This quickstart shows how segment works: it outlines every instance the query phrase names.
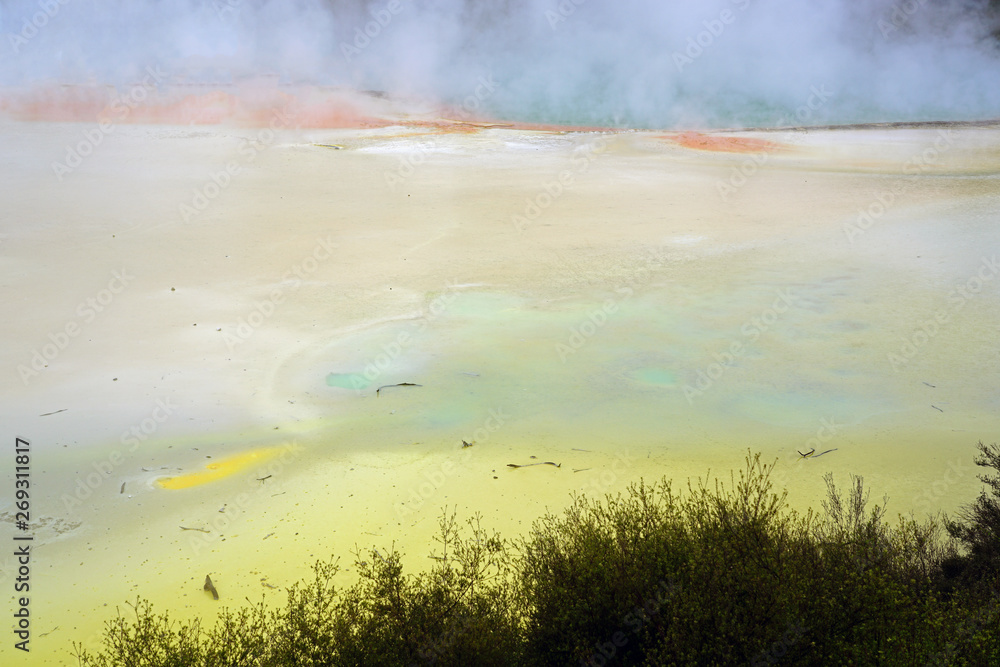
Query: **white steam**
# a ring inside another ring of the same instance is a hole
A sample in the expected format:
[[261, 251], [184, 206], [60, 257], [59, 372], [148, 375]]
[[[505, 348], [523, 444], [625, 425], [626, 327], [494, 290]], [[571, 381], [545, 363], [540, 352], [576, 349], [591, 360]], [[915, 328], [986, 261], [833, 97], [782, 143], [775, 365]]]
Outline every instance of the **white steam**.
[[987, 0], [503, 0], [493, 2], [470, 0], [207, 0], [0, 0], [0, 86], [42, 83], [126, 83], [139, 79], [147, 67], [158, 67], [174, 81], [222, 84], [262, 75], [288, 82], [345, 86], [427, 98], [462, 107], [476, 115], [543, 122], [646, 127], [761, 126], [913, 120], [962, 120], [1000, 117], [1000, 51]]

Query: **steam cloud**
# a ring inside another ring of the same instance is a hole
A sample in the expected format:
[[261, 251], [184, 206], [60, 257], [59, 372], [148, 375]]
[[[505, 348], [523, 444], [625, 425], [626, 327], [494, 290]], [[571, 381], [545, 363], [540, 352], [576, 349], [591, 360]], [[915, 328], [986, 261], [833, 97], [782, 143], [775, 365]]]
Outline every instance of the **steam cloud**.
[[913, 120], [960, 120], [1000, 118], [1000, 66], [995, 3], [988, 0], [581, 0], [208, 0], [0, 0], [0, 86], [64, 83], [102, 83], [121, 85], [140, 79], [147, 67], [158, 67], [174, 81], [222, 84], [257, 76], [270, 76], [286, 82], [346, 86], [464, 106], [478, 115], [541, 122], [661, 128], [759, 126]]

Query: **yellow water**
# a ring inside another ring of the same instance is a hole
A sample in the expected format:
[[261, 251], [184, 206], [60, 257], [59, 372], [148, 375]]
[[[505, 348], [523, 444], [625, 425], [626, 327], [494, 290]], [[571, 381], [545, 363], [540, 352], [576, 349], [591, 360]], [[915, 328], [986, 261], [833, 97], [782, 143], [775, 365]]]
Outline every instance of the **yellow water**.
[[[683, 151], [643, 135], [617, 135], [544, 216], [519, 233], [510, 220], [590, 139], [527, 133], [434, 139], [447, 147], [391, 194], [384, 187], [401, 154], [353, 149], [384, 148], [377, 137], [311, 136], [265, 152], [196, 225], [139, 231], [111, 240], [97, 221], [81, 242], [56, 242], [68, 229], [4, 241], [37, 263], [8, 271], [14, 297], [49, 304], [50, 295], [69, 291], [68, 308], [93, 291], [71, 292], [84, 275], [106, 283], [109, 268], [142, 255], [140, 278], [32, 385], [6, 396], [12, 415], [72, 409], [32, 423], [34, 438], [52, 444], [33, 464], [42, 493], [33, 596], [37, 650], [29, 664], [66, 664], [71, 640], [95, 644], [102, 623], [139, 594], [176, 616], [213, 618], [219, 609], [264, 597], [275, 605], [316, 560], [339, 555], [349, 583], [354, 548], [400, 548], [408, 568], [424, 568], [443, 507], [515, 538], [545, 511], [561, 511], [573, 493], [619, 493], [639, 478], [685, 480], [740, 468], [748, 449], [775, 463], [774, 482], [796, 508], [819, 507], [826, 475], [863, 475], [875, 501], [888, 493], [890, 514], [950, 512], [978, 495], [973, 446], [1000, 434], [1000, 293], [996, 268], [999, 140], [968, 137], [861, 235], [844, 231], [898, 177], [901, 160], [934, 141], [933, 133], [817, 133], [798, 138], [802, 150], [777, 155], [728, 201], [720, 200], [715, 186], [748, 158]], [[189, 140], [193, 158], [162, 149], [164, 177], [151, 196], [122, 186], [113, 200], [146, 224], [168, 218], [190, 192], [187, 165], [224, 163], [223, 149]], [[65, 319], [55, 302], [36, 320], [6, 322], [11, 368]], [[283, 305], [242, 344], [230, 350], [220, 340], [263, 294], [284, 288]], [[175, 414], [135, 450], [123, 448], [118, 434], [145, 417], [155, 396], [175, 397]], [[339, 233], [337, 255], [294, 289], [280, 280], [322, 237]], [[113, 219], [92, 183], [114, 182], [122, 161], [94, 156], [98, 177], [68, 182], [102, 220]], [[105, 150], [145, 156], [151, 138], [123, 127]], [[344, 144], [344, 151], [302, 148], [314, 141]], [[201, 589], [207, 574], [219, 589], [219, 603]], [[47, 212], [42, 198], [22, 216]], [[63, 270], [65, 283], [43, 282]], [[823, 456], [801, 459], [811, 447]]]

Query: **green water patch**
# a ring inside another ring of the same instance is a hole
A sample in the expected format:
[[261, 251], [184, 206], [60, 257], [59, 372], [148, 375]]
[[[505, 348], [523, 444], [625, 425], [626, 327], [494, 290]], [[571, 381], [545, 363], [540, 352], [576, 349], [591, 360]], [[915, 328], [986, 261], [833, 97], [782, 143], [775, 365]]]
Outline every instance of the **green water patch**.
[[[687, 283], [648, 281], [627, 292], [597, 289], [593, 295], [540, 300], [523, 294], [465, 291], [442, 302], [442, 309], [423, 318], [382, 324], [333, 340], [301, 362], [302, 370], [324, 378], [328, 392], [316, 400], [333, 409], [341, 433], [348, 424], [372, 446], [460, 446], [462, 439], [477, 439], [479, 447], [555, 447], [597, 450], [679, 448], [708, 441], [732, 443], [738, 449], [754, 443], [795, 448], [823, 429], [840, 439], [866, 437], [872, 419], [892, 421], [920, 408], [930, 418], [946, 419], [951, 411], [947, 400], [958, 402], [930, 345], [922, 356], [919, 376], [891, 372], [884, 355], [895, 345], [882, 321], [896, 292], [879, 287], [874, 277], [855, 271], [848, 280], [840, 264], [816, 262], [806, 271], [797, 262], [786, 267], [762, 262], [737, 266], [727, 257], [725, 267], [737, 273], [705, 271], [711, 280]], [[376, 393], [376, 387], [404, 382], [420, 384]]]
[[325, 379], [327, 386], [349, 389], [367, 389], [372, 383], [364, 375], [357, 373], [328, 373]]
[[627, 374], [634, 379], [647, 384], [659, 386], [674, 386], [677, 382], [677, 375], [672, 371], [660, 368], [640, 368]]

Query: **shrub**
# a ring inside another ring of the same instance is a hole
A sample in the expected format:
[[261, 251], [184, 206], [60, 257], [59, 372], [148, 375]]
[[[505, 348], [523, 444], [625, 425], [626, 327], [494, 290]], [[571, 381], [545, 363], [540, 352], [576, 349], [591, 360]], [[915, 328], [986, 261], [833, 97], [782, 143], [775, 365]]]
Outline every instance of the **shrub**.
[[[947, 531], [962, 545], [964, 553], [955, 553], [941, 563], [941, 574], [947, 585], [958, 579], [965, 588], [971, 588], [981, 595], [987, 595], [1000, 589], [1000, 475], [981, 474], [977, 477], [989, 488], [990, 493], [983, 489], [977, 500], [959, 511], [957, 520], [946, 520]], [[976, 445], [980, 453], [975, 460], [977, 466], [991, 468], [1000, 473], [1000, 448], [996, 443], [987, 447], [981, 441]]]
[[[742, 664], [833, 665], [1000, 664], [1000, 599], [997, 595], [997, 504], [1000, 480], [984, 476], [995, 497], [984, 495], [956, 521], [945, 521], [953, 543], [944, 544], [938, 523], [900, 519], [895, 526], [885, 521], [886, 503], [871, 507], [862, 477], [854, 476], [845, 494], [828, 475], [823, 515], [795, 513], [770, 484], [771, 466], [748, 454], [745, 465], [728, 483], [689, 482], [683, 495], [674, 491], [669, 480], [630, 486], [625, 492], [599, 501], [577, 496], [561, 515], [545, 515], [516, 544], [484, 531], [477, 515], [460, 530], [453, 513], [441, 516], [433, 565], [426, 573], [406, 574], [398, 551], [354, 553], [359, 582], [341, 591], [333, 587], [337, 561], [315, 564], [313, 580], [292, 586], [284, 608], [268, 611], [262, 603], [236, 611], [225, 610], [211, 630], [155, 614], [147, 601], [131, 603], [133, 619], [121, 615], [107, 624], [103, 653], [95, 655], [76, 649], [82, 667], [218, 667], [417, 665], [689, 665]], [[1000, 449], [981, 446], [979, 464], [1000, 469]], [[946, 576], [954, 560], [961, 564], [961, 575]]]

